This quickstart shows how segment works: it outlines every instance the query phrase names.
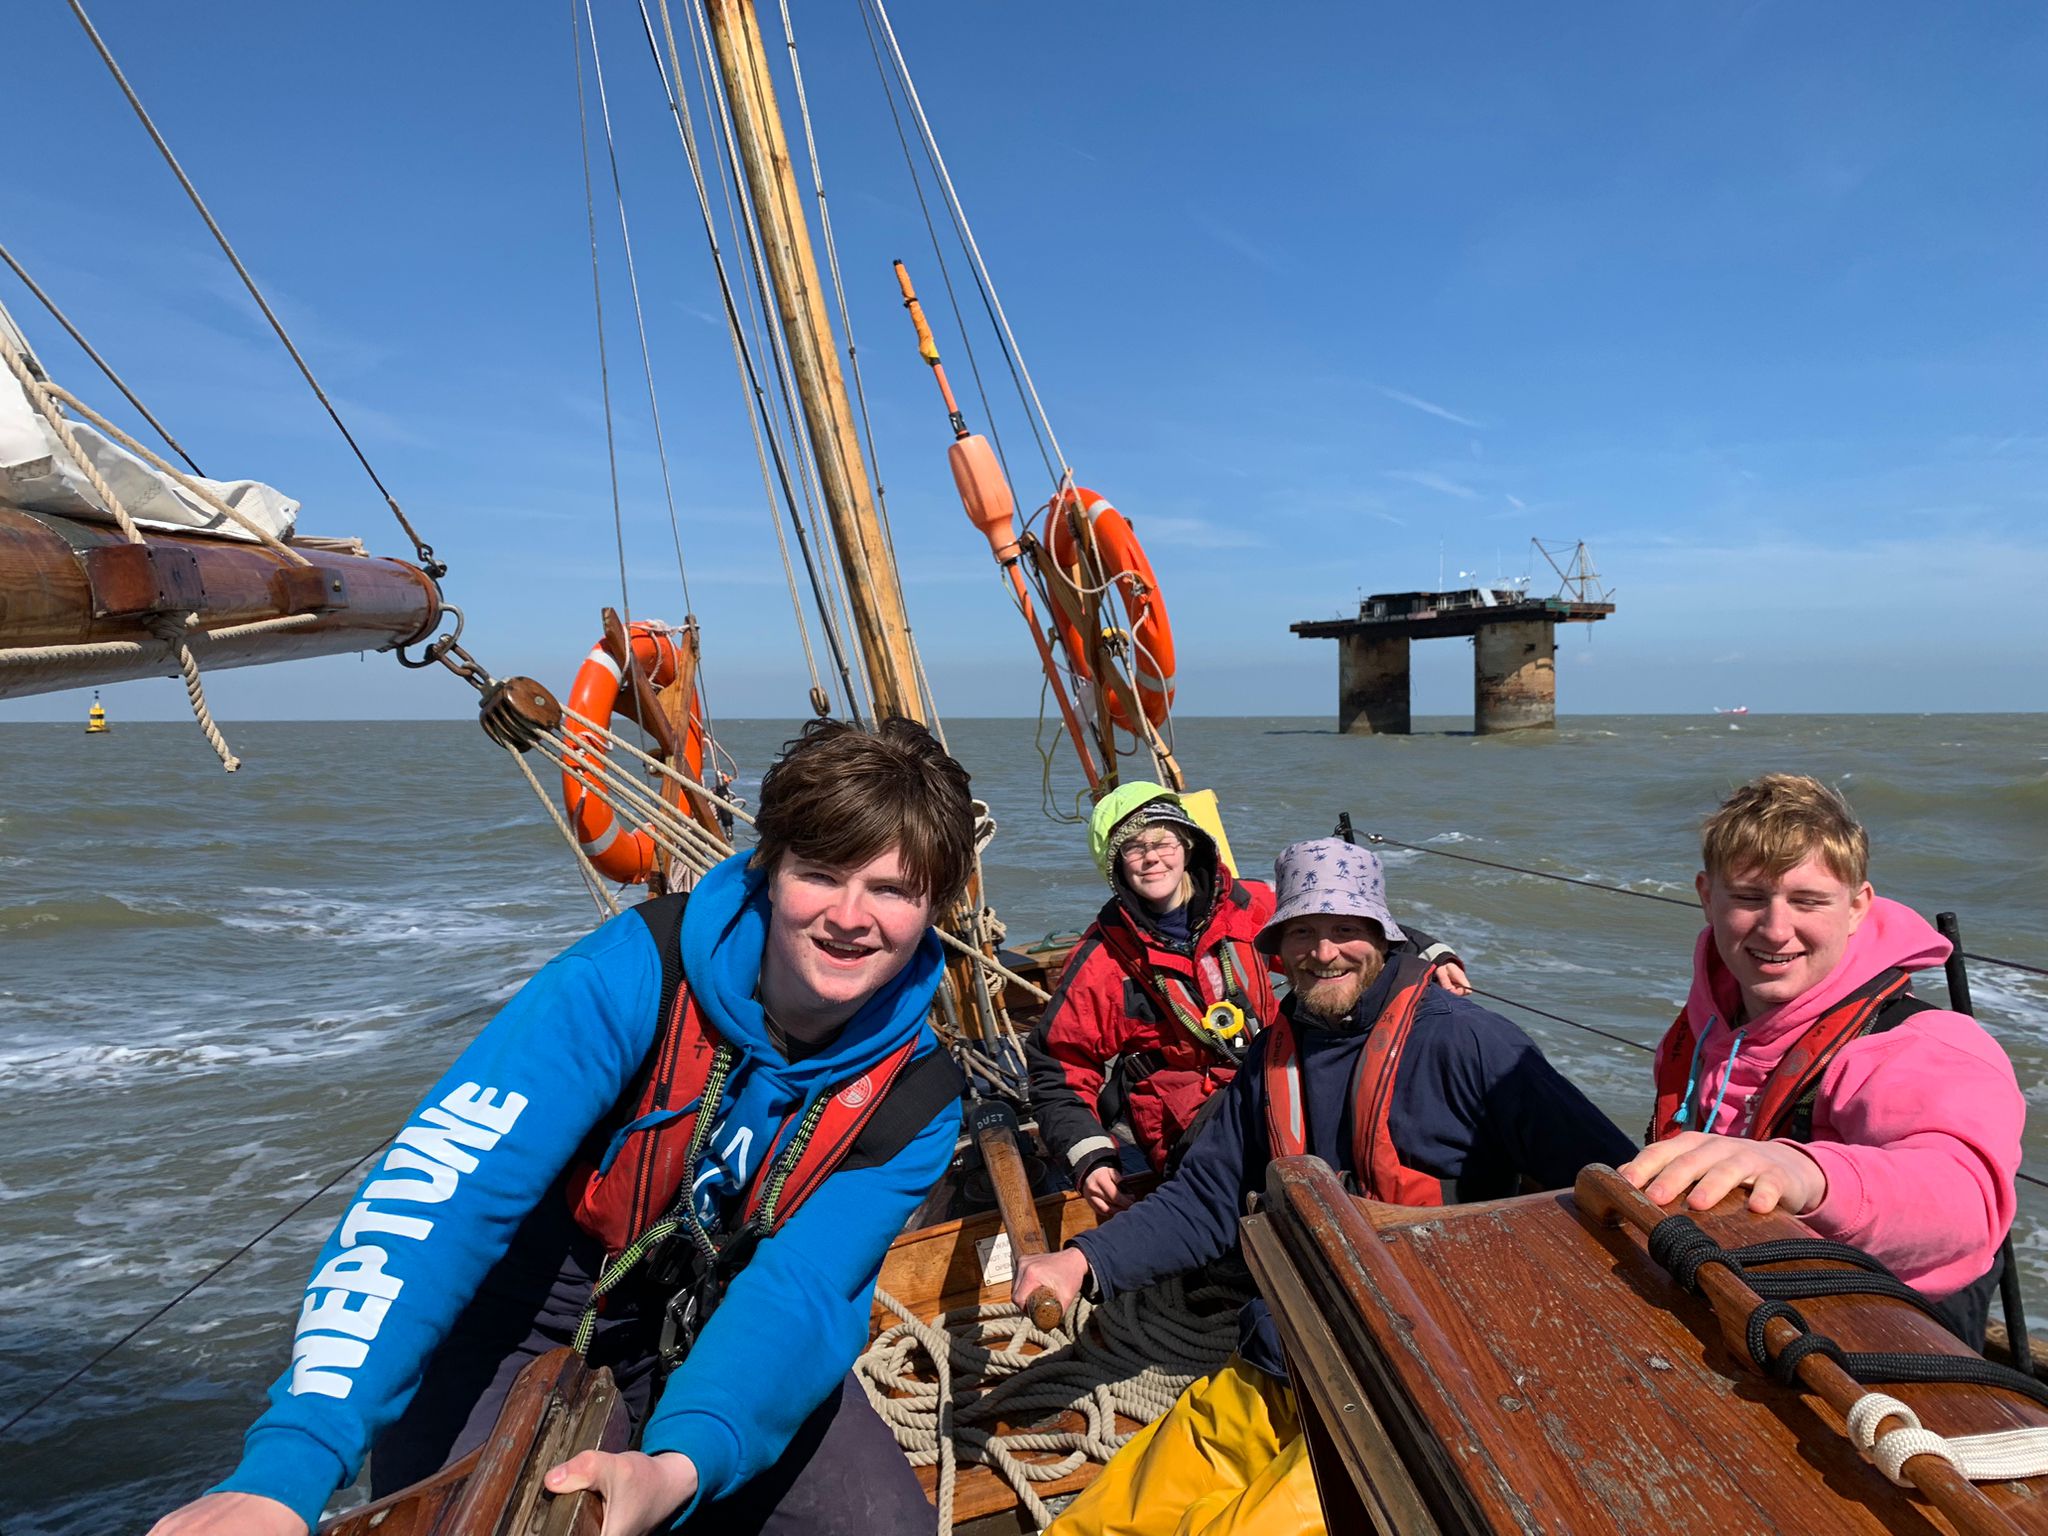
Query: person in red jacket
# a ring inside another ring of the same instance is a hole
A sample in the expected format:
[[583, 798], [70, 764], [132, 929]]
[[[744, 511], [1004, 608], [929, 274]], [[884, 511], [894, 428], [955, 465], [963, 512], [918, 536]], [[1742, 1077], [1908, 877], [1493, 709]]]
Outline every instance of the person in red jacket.
[[[1027, 1046], [1031, 1094], [1041, 1138], [1099, 1214], [1123, 1208], [1121, 1144], [1107, 1126], [1126, 1118], [1139, 1150], [1155, 1171], [1167, 1172], [1277, 1006], [1269, 970], [1254, 941], [1274, 910], [1274, 892], [1263, 882], [1239, 880], [1173, 791], [1141, 780], [1121, 786], [1099, 803], [1090, 822], [1091, 851], [1113, 893], [1075, 949]], [[1405, 947], [1438, 962], [1437, 979], [1460, 996], [1471, 988], [1451, 950], [1411, 930]]]

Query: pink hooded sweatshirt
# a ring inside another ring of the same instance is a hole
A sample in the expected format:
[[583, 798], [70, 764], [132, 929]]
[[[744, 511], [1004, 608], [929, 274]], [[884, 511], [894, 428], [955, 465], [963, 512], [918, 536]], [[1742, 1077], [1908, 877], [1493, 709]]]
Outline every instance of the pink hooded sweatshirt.
[[[1814, 1108], [1812, 1142], [1798, 1144], [1820, 1167], [1828, 1182], [1825, 1197], [1801, 1219], [1823, 1236], [1863, 1248], [1928, 1296], [1943, 1299], [1986, 1273], [2014, 1216], [2025, 1103], [2006, 1053], [1972, 1018], [1955, 1012], [1928, 1009], [1880, 1035], [1858, 1037], [1842, 1047], [1823, 1071]], [[1706, 929], [1697, 939], [1687, 1015], [1704, 1043], [1691, 1103], [1696, 1116], [1720, 1102], [1709, 1132], [1747, 1134], [1754, 1094], [1810, 1024], [1887, 968], [1917, 971], [1944, 963], [1952, 947], [1924, 918], [1900, 903], [1878, 897], [1834, 970], [1817, 987], [1745, 1023], [1732, 1061], [1738, 1033], [1727, 1020], [1740, 1009], [1740, 991]], [[1669, 1035], [1659, 1049], [1659, 1067], [1675, 1044]]]

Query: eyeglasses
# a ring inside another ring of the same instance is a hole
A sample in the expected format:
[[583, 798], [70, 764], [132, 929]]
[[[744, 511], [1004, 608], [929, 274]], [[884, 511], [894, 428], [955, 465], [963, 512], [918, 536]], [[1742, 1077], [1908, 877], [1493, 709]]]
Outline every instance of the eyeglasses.
[[1166, 855], [1169, 851], [1179, 851], [1183, 846], [1178, 838], [1169, 833], [1146, 838], [1136, 839], [1124, 845], [1120, 856], [1132, 862], [1138, 862], [1151, 857]]

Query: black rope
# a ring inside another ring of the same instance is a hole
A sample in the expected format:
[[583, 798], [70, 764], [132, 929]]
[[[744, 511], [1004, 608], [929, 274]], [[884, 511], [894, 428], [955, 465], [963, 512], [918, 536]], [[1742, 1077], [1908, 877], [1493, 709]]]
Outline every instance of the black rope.
[[392, 1143], [388, 1137], [341, 1170], [320, 1187], [167, 1302], [64, 1379], [0, 1425], [1, 1437], [67, 1390], [279, 1230]]
[[1473, 993], [1538, 1016], [1643, 1052], [1654, 1052], [1654, 1045], [1612, 1033], [1474, 986]]
[[[1869, 1294], [1908, 1302], [1939, 1321], [1930, 1301], [1894, 1276], [1879, 1260], [1848, 1245], [1816, 1239], [1789, 1239], [1726, 1250], [1688, 1215], [1672, 1215], [1659, 1222], [1648, 1234], [1648, 1253], [1685, 1291], [1698, 1293], [1700, 1270], [1711, 1263], [1721, 1265], [1762, 1299], [1745, 1321], [1745, 1344], [1755, 1365], [1785, 1386], [1798, 1386], [1797, 1365], [1816, 1353], [1830, 1359], [1861, 1385], [1956, 1383], [1996, 1387], [2016, 1392], [2048, 1408], [2048, 1386], [2031, 1376], [1976, 1356], [1897, 1351], [1847, 1352], [1831, 1337], [1814, 1331], [1792, 1302], [1822, 1296]], [[1805, 1270], [1775, 1275], [1754, 1274], [1750, 1267], [1795, 1260], [1820, 1260], [1851, 1264], [1852, 1270]], [[1768, 1324], [1776, 1319], [1791, 1323], [1800, 1333], [1773, 1356], [1767, 1342]]]
[[[1438, 856], [1513, 873], [1696, 910], [1699, 906], [1696, 901], [1636, 890], [1629, 887], [1457, 853], [1445, 849], [1409, 843], [1375, 832], [1359, 834], [1369, 843]], [[1962, 952], [1965, 959], [2048, 979], [2048, 967], [1970, 952]]]

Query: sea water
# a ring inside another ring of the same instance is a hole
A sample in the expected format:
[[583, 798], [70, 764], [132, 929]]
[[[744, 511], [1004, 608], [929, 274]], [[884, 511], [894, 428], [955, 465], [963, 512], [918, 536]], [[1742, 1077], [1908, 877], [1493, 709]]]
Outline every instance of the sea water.
[[[0, 1423], [8, 1419], [228, 1259], [227, 1267], [5, 1436], [0, 1449], [0, 1525], [8, 1536], [137, 1528], [225, 1474], [286, 1355], [299, 1289], [356, 1176], [293, 1211], [382, 1142], [425, 1087], [537, 965], [593, 926], [595, 910], [553, 825], [512, 763], [470, 724], [280, 723], [229, 728], [245, 767], [225, 776], [190, 726], [0, 726]], [[1215, 788], [1241, 868], [1262, 875], [1285, 841], [1328, 833], [1346, 810], [1357, 828], [1429, 851], [1383, 846], [1394, 913], [1455, 944], [1481, 989], [1638, 1043], [1653, 1042], [1684, 999], [1696, 911], [1462, 862], [1453, 853], [1684, 899], [1691, 895], [1698, 821], [1731, 785], [1770, 768], [1816, 773], [1843, 787], [1871, 828], [1878, 890], [1922, 909], [1959, 911], [1969, 951], [2048, 965], [2048, 716], [1568, 717], [1555, 733], [1482, 739], [1425, 719], [1411, 738], [1345, 739], [1321, 720], [1195, 719], [1180, 723], [1176, 745], [1191, 785]], [[1002, 826], [987, 859], [988, 887], [1016, 946], [1085, 925], [1106, 894], [1071, 815], [1078, 785], [1065, 745], [1019, 721], [961, 720], [949, 737]], [[1500, 1003], [1631, 1134], [1649, 1114], [1647, 1053]], [[1979, 1014], [2010, 1052], [2031, 1103], [2048, 1093], [2048, 980], [1981, 964], [1970, 975]], [[2019, 1233], [2034, 1316], [2048, 1320], [2048, 1189], [2022, 1184]], [[790, 723], [736, 721], [720, 730], [748, 796]], [[2048, 1114], [2029, 1127], [2027, 1172], [2048, 1180]]]

